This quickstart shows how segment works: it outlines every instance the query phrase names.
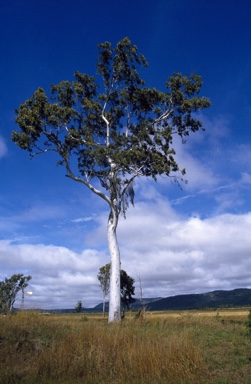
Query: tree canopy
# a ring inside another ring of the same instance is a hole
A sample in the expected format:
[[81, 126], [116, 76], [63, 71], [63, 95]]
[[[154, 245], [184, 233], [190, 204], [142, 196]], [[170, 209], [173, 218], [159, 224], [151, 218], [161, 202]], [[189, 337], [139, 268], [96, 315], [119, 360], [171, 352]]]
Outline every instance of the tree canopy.
[[28, 282], [30, 281], [32, 277], [30, 276], [25, 276], [22, 274], [15, 274], [8, 278], [3, 279], [5, 280], [0, 282], [0, 312], [4, 314], [8, 314], [12, 311], [14, 303], [15, 303], [16, 297], [19, 291], [22, 290], [22, 291], [28, 286]]
[[144, 56], [138, 52], [137, 48], [126, 36], [114, 48], [108, 41], [98, 45], [99, 52], [96, 77], [75, 71], [73, 82], [64, 81], [52, 86], [49, 97], [42, 88], [38, 88], [30, 98], [20, 105], [16, 112], [16, 121], [21, 130], [12, 132], [12, 140], [22, 149], [29, 151], [31, 156], [53, 152], [58, 155], [58, 163], [66, 168], [66, 177], [83, 184], [108, 203], [110, 210], [107, 229], [109, 250], [111, 257], [110, 304], [111, 312], [110, 321], [120, 320], [120, 308], [119, 281], [120, 259], [116, 231], [120, 214], [125, 215], [129, 204], [134, 202], [134, 181], [139, 176], [145, 176], [157, 180], [160, 175], [172, 177], [176, 180], [185, 174], [185, 169], [180, 170], [175, 158], [175, 150], [173, 146], [173, 136], [178, 135], [184, 143], [188, 135], [202, 128], [202, 123], [198, 116], [197, 112], [210, 106], [210, 102], [207, 98], [199, 96], [202, 84], [202, 77], [193, 73], [188, 77], [176, 72], [167, 79], [162, 90], [147, 87], [141, 76], [148, 64]]
[[57, 85], [51, 85], [51, 95], [48, 99], [43, 88], [38, 88], [31, 97], [18, 108], [16, 121], [22, 131], [12, 133], [12, 140], [23, 149], [28, 150], [32, 155], [54, 151], [59, 154], [59, 164], [65, 165], [68, 177], [86, 184], [94, 193], [101, 194], [90, 183], [95, 178], [99, 179], [102, 187], [109, 192], [110, 197], [101, 195], [109, 204], [115, 197], [117, 204], [117, 210], [125, 212], [128, 205], [128, 200], [133, 201], [132, 181], [137, 175], [156, 177], [164, 174], [168, 176], [179, 169], [174, 157], [175, 151], [172, 147], [173, 134], [177, 134], [184, 140], [188, 135], [202, 127], [202, 123], [193, 113], [210, 105], [209, 100], [204, 97], [198, 97], [202, 83], [202, 77], [193, 74], [189, 78], [177, 72], [165, 82], [165, 92], [146, 87], [144, 80], [140, 76], [138, 69], [148, 65], [143, 55], [137, 53], [137, 47], [127, 38], [123, 38], [114, 49], [108, 41], [99, 45], [99, 53], [97, 72], [104, 79], [101, 87], [94, 77], [75, 71], [75, 82], [63, 81]]

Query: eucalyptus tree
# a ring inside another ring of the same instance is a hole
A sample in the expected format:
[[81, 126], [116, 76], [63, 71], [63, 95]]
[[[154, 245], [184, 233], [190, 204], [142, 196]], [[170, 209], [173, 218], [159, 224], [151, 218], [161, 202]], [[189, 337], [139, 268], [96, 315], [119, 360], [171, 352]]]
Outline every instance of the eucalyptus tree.
[[[135, 294], [134, 279], [129, 276], [125, 271], [121, 269], [120, 272], [120, 290], [122, 309], [123, 317], [125, 313], [125, 310], [129, 308], [130, 304], [136, 300], [132, 296]], [[105, 317], [105, 306], [106, 296], [108, 295], [110, 288], [110, 282], [111, 266], [110, 262], [99, 269], [99, 272], [97, 276], [103, 293], [103, 317]]]
[[106, 298], [109, 292], [110, 288], [110, 262], [99, 269], [99, 273], [98, 273], [97, 277], [100, 283], [100, 286], [102, 290], [103, 296], [103, 317], [105, 317], [105, 306]]
[[75, 71], [75, 81], [63, 81], [56, 85], [51, 85], [51, 94], [48, 98], [43, 88], [38, 88], [30, 98], [20, 105], [16, 112], [16, 120], [20, 130], [12, 132], [12, 140], [21, 148], [30, 152], [32, 157], [52, 151], [57, 153], [59, 157], [58, 163], [65, 167], [67, 177], [82, 184], [108, 204], [109, 210], [107, 230], [108, 244], [111, 260], [110, 299], [109, 322], [120, 321], [120, 256], [116, 233], [120, 215], [125, 215], [129, 204], [134, 202], [134, 182], [137, 177], [143, 176], [157, 180], [159, 175], [177, 178], [183, 176], [186, 170], [180, 170], [175, 158], [175, 151], [173, 147], [173, 136], [178, 134], [184, 143], [189, 134], [203, 128], [196, 112], [208, 107], [210, 103], [206, 97], [199, 97], [203, 79], [198, 75], [184, 76], [180, 73], [175, 73], [164, 82], [163, 91], [147, 87], [140, 75], [148, 65], [144, 56], [138, 53], [137, 47], [127, 38], [123, 38], [114, 48], [108, 41], [98, 45], [99, 53], [97, 64], [97, 73], [95, 77]]
[[10, 277], [11, 278], [5, 277], [4, 281], [0, 281], [0, 313], [7, 314], [11, 313], [13, 308], [14, 302], [15, 304], [17, 294], [21, 290], [24, 294], [24, 289], [28, 286], [28, 282], [30, 281], [32, 277], [30, 276], [25, 276], [22, 274], [15, 274]]

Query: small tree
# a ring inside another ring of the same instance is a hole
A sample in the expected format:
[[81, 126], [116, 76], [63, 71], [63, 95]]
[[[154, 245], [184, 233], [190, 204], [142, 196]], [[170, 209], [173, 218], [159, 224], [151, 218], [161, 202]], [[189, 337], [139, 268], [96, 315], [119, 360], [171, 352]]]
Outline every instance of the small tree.
[[106, 264], [106, 265], [100, 268], [97, 277], [100, 283], [100, 286], [102, 290], [103, 294], [103, 317], [105, 317], [105, 306], [106, 298], [109, 292], [110, 282], [110, 264]]
[[[134, 295], [134, 294], [135, 289], [134, 284], [134, 279], [129, 276], [124, 270], [120, 270], [120, 293], [122, 308], [123, 316], [124, 314], [126, 309], [128, 309], [130, 304], [134, 302], [136, 300], [131, 296]], [[110, 263], [100, 268], [98, 276], [97, 275], [103, 294], [103, 316], [105, 316], [105, 299], [109, 292], [109, 286], [111, 269], [111, 265]]]
[[143, 290], [142, 283], [140, 275], [138, 275], [137, 278], [138, 278], [139, 288], [139, 300], [141, 304], [141, 307], [136, 315], [136, 318], [138, 318], [142, 320], [144, 318], [146, 311], [147, 308], [145, 303], [144, 301], [143, 294]]
[[11, 313], [17, 295], [20, 290], [24, 293], [24, 289], [28, 286], [28, 282], [30, 281], [32, 277], [30, 276], [25, 276], [22, 274], [15, 274], [8, 278], [6, 276], [5, 280], [0, 282], [0, 312], [4, 314], [8, 314]]
[[134, 279], [129, 276], [124, 270], [121, 270], [120, 275], [120, 281], [121, 299], [123, 318], [125, 314], [125, 311], [129, 309], [131, 302], [132, 304], [135, 300], [132, 296], [135, 294]]
[[[189, 78], [177, 72], [166, 81], [164, 90], [148, 88], [139, 71], [148, 65], [144, 56], [138, 53], [137, 47], [127, 38], [123, 38], [114, 48], [108, 41], [99, 45], [99, 54], [97, 66], [97, 72], [102, 81], [98, 83], [94, 77], [76, 71], [74, 82], [64, 81], [51, 87], [51, 94], [48, 98], [43, 88], [38, 88], [31, 97], [18, 107], [16, 121], [21, 131], [12, 132], [12, 140], [22, 149], [29, 151], [32, 157], [39, 154], [47, 154], [52, 151], [58, 155], [59, 159], [57, 163], [65, 167], [67, 177], [83, 185], [106, 202], [109, 208], [107, 231], [108, 244], [111, 260], [109, 322], [120, 321], [120, 254], [117, 239], [117, 230], [120, 214], [125, 216], [129, 203], [134, 203], [134, 182], [138, 176], [156, 179], [160, 176], [168, 176], [178, 180], [176, 174], [179, 170], [173, 146], [173, 136], [178, 135], [185, 142], [188, 135], [203, 127], [196, 112], [210, 106], [209, 100], [198, 96], [202, 85], [202, 78], [194, 73]], [[181, 177], [186, 172], [183, 168], [177, 176]]]
[[82, 302], [83, 301], [79, 300], [76, 305], [75, 308], [76, 312], [79, 313], [82, 311], [83, 305], [82, 307]]

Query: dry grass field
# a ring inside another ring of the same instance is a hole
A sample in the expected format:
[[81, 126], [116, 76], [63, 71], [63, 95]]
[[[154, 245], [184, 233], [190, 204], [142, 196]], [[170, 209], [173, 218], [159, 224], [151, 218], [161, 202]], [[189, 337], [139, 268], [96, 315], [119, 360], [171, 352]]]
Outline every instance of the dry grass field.
[[24, 311], [8, 317], [0, 317], [0, 384], [76, 384], [80, 383], [91, 384], [164, 384], [251, 384], [251, 340], [245, 325], [249, 310], [244, 310], [188, 311], [146, 313], [145, 317], [137, 319], [131, 313], [119, 324], [109, 324], [100, 315], [90, 314], [46, 315]]

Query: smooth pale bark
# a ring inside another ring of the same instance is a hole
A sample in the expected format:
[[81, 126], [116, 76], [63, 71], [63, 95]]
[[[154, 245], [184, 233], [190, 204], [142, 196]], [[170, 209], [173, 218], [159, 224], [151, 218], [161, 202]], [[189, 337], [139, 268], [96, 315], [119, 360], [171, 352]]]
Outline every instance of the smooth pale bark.
[[117, 219], [113, 220], [113, 215], [110, 215], [107, 228], [108, 244], [111, 260], [110, 283], [110, 290], [109, 311], [109, 315], [108, 322], [117, 322], [121, 320], [121, 310], [120, 287], [120, 254], [118, 245], [116, 232], [117, 224]]
[[103, 316], [105, 319], [105, 302], [106, 296], [107, 295], [103, 294]]
[[[108, 221], [107, 229], [108, 245], [110, 256], [111, 263], [110, 278], [110, 292], [109, 307], [109, 311], [108, 322], [116, 322], [121, 320], [121, 309], [120, 286], [120, 255], [116, 231], [118, 223], [119, 217], [119, 211], [117, 207], [116, 199], [109, 198], [104, 194], [100, 191], [95, 188], [88, 182], [79, 177], [76, 177], [72, 171], [68, 162], [66, 166], [68, 173], [67, 177], [69, 177], [74, 180], [82, 183], [88, 187], [91, 191], [99, 196], [103, 199], [109, 204], [110, 208], [110, 213]], [[115, 166], [111, 161], [111, 168], [110, 179], [112, 179], [114, 175], [113, 171], [114, 171]]]

